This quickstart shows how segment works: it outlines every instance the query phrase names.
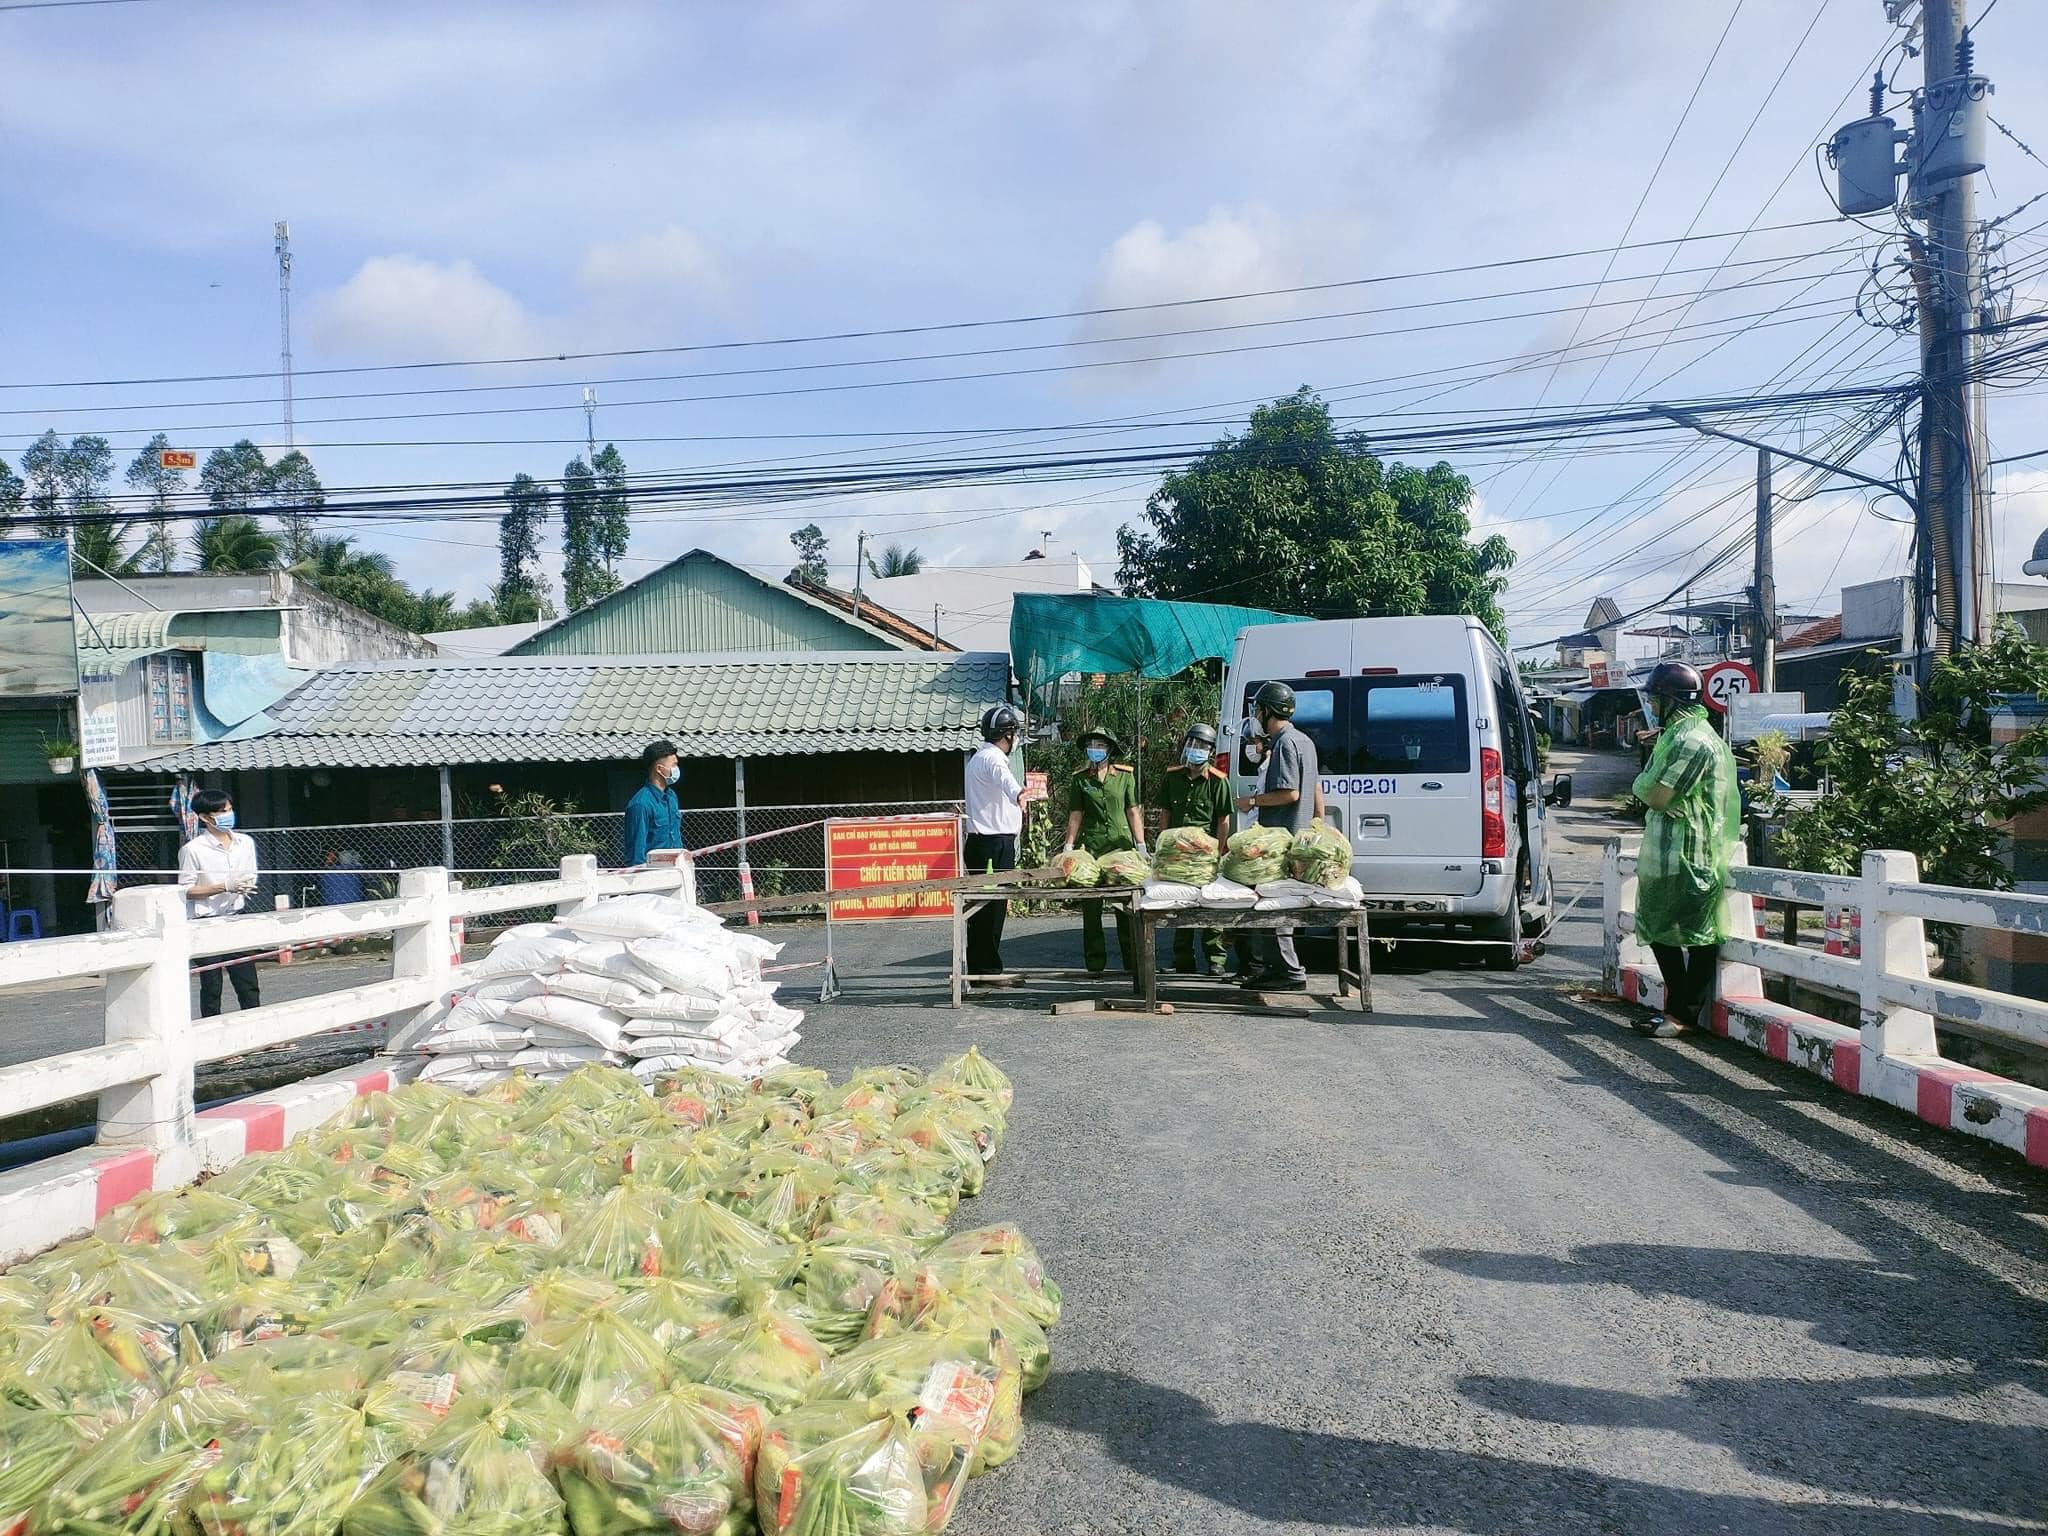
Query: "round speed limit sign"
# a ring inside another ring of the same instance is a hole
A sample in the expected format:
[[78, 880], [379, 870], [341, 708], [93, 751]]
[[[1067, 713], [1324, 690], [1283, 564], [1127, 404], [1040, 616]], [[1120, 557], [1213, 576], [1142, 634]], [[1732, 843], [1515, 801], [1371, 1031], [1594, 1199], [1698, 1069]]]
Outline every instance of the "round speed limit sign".
[[1754, 668], [1748, 663], [1736, 660], [1717, 662], [1703, 673], [1703, 702], [1714, 711], [1726, 714], [1733, 699], [1759, 690], [1759, 680]]

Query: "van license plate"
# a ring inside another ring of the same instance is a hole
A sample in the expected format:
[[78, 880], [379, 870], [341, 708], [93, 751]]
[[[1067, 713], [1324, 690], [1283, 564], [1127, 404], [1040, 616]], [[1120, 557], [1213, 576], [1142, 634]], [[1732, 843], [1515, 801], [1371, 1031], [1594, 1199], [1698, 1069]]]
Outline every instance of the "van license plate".
[[1322, 783], [1326, 795], [1337, 794], [1364, 796], [1390, 796], [1396, 794], [1399, 780], [1392, 776], [1343, 776], [1323, 779]]

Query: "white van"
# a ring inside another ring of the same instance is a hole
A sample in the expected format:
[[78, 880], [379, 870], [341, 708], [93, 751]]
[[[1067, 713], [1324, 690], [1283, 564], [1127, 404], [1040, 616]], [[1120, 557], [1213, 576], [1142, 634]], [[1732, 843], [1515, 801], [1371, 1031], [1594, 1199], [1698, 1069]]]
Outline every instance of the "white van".
[[[1545, 798], [1538, 777], [1534, 727], [1512, 663], [1479, 619], [1467, 616], [1416, 616], [1261, 625], [1237, 635], [1224, 680], [1225, 739], [1238, 795], [1253, 793], [1259, 769], [1244, 750], [1252, 697], [1266, 681], [1285, 681], [1298, 696], [1294, 723], [1316, 743], [1327, 819], [1351, 841], [1354, 873], [1366, 894], [1374, 933], [1442, 931], [1447, 935], [1498, 941], [1486, 958], [1495, 968], [1513, 969], [1523, 940], [1548, 926], [1552, 903], [1545, 833]], [[1569, 780], [1559, 779], [1557, 802], [1569, 803]]]

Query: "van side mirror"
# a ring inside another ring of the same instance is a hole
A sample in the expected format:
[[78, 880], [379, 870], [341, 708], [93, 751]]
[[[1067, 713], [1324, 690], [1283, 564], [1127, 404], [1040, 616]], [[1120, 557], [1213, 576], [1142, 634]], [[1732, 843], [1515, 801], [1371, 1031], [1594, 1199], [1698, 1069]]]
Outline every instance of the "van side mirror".
[[1571, 774], [1560, 774], [1554, 777], [1551, 789], [1544, 797], [1544, 802], [1547, 806], [1566, 807], [1572, 805], [1573, 783]]

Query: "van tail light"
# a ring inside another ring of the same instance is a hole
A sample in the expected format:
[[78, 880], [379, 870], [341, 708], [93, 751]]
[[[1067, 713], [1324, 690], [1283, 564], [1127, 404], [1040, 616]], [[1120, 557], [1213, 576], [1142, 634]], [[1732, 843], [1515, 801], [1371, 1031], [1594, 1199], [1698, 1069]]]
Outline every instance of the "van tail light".
[[1228, 773], [1231, 765], [1229, 752], [1218, 751], [1213, 758], [1213, 766], [1219, 770]]
[[1312, 669], [1303, 674], [1311, 678], [1334, 677], [1341, 675], [1340, 669], [1334, 668]]
[[1507, 844], [1504, 805], [1503, 765], [1499, 750], [1483, 746], [1480, 750], [1481, 789], [1481, 857], [1486, 858], [1506, 858]]

